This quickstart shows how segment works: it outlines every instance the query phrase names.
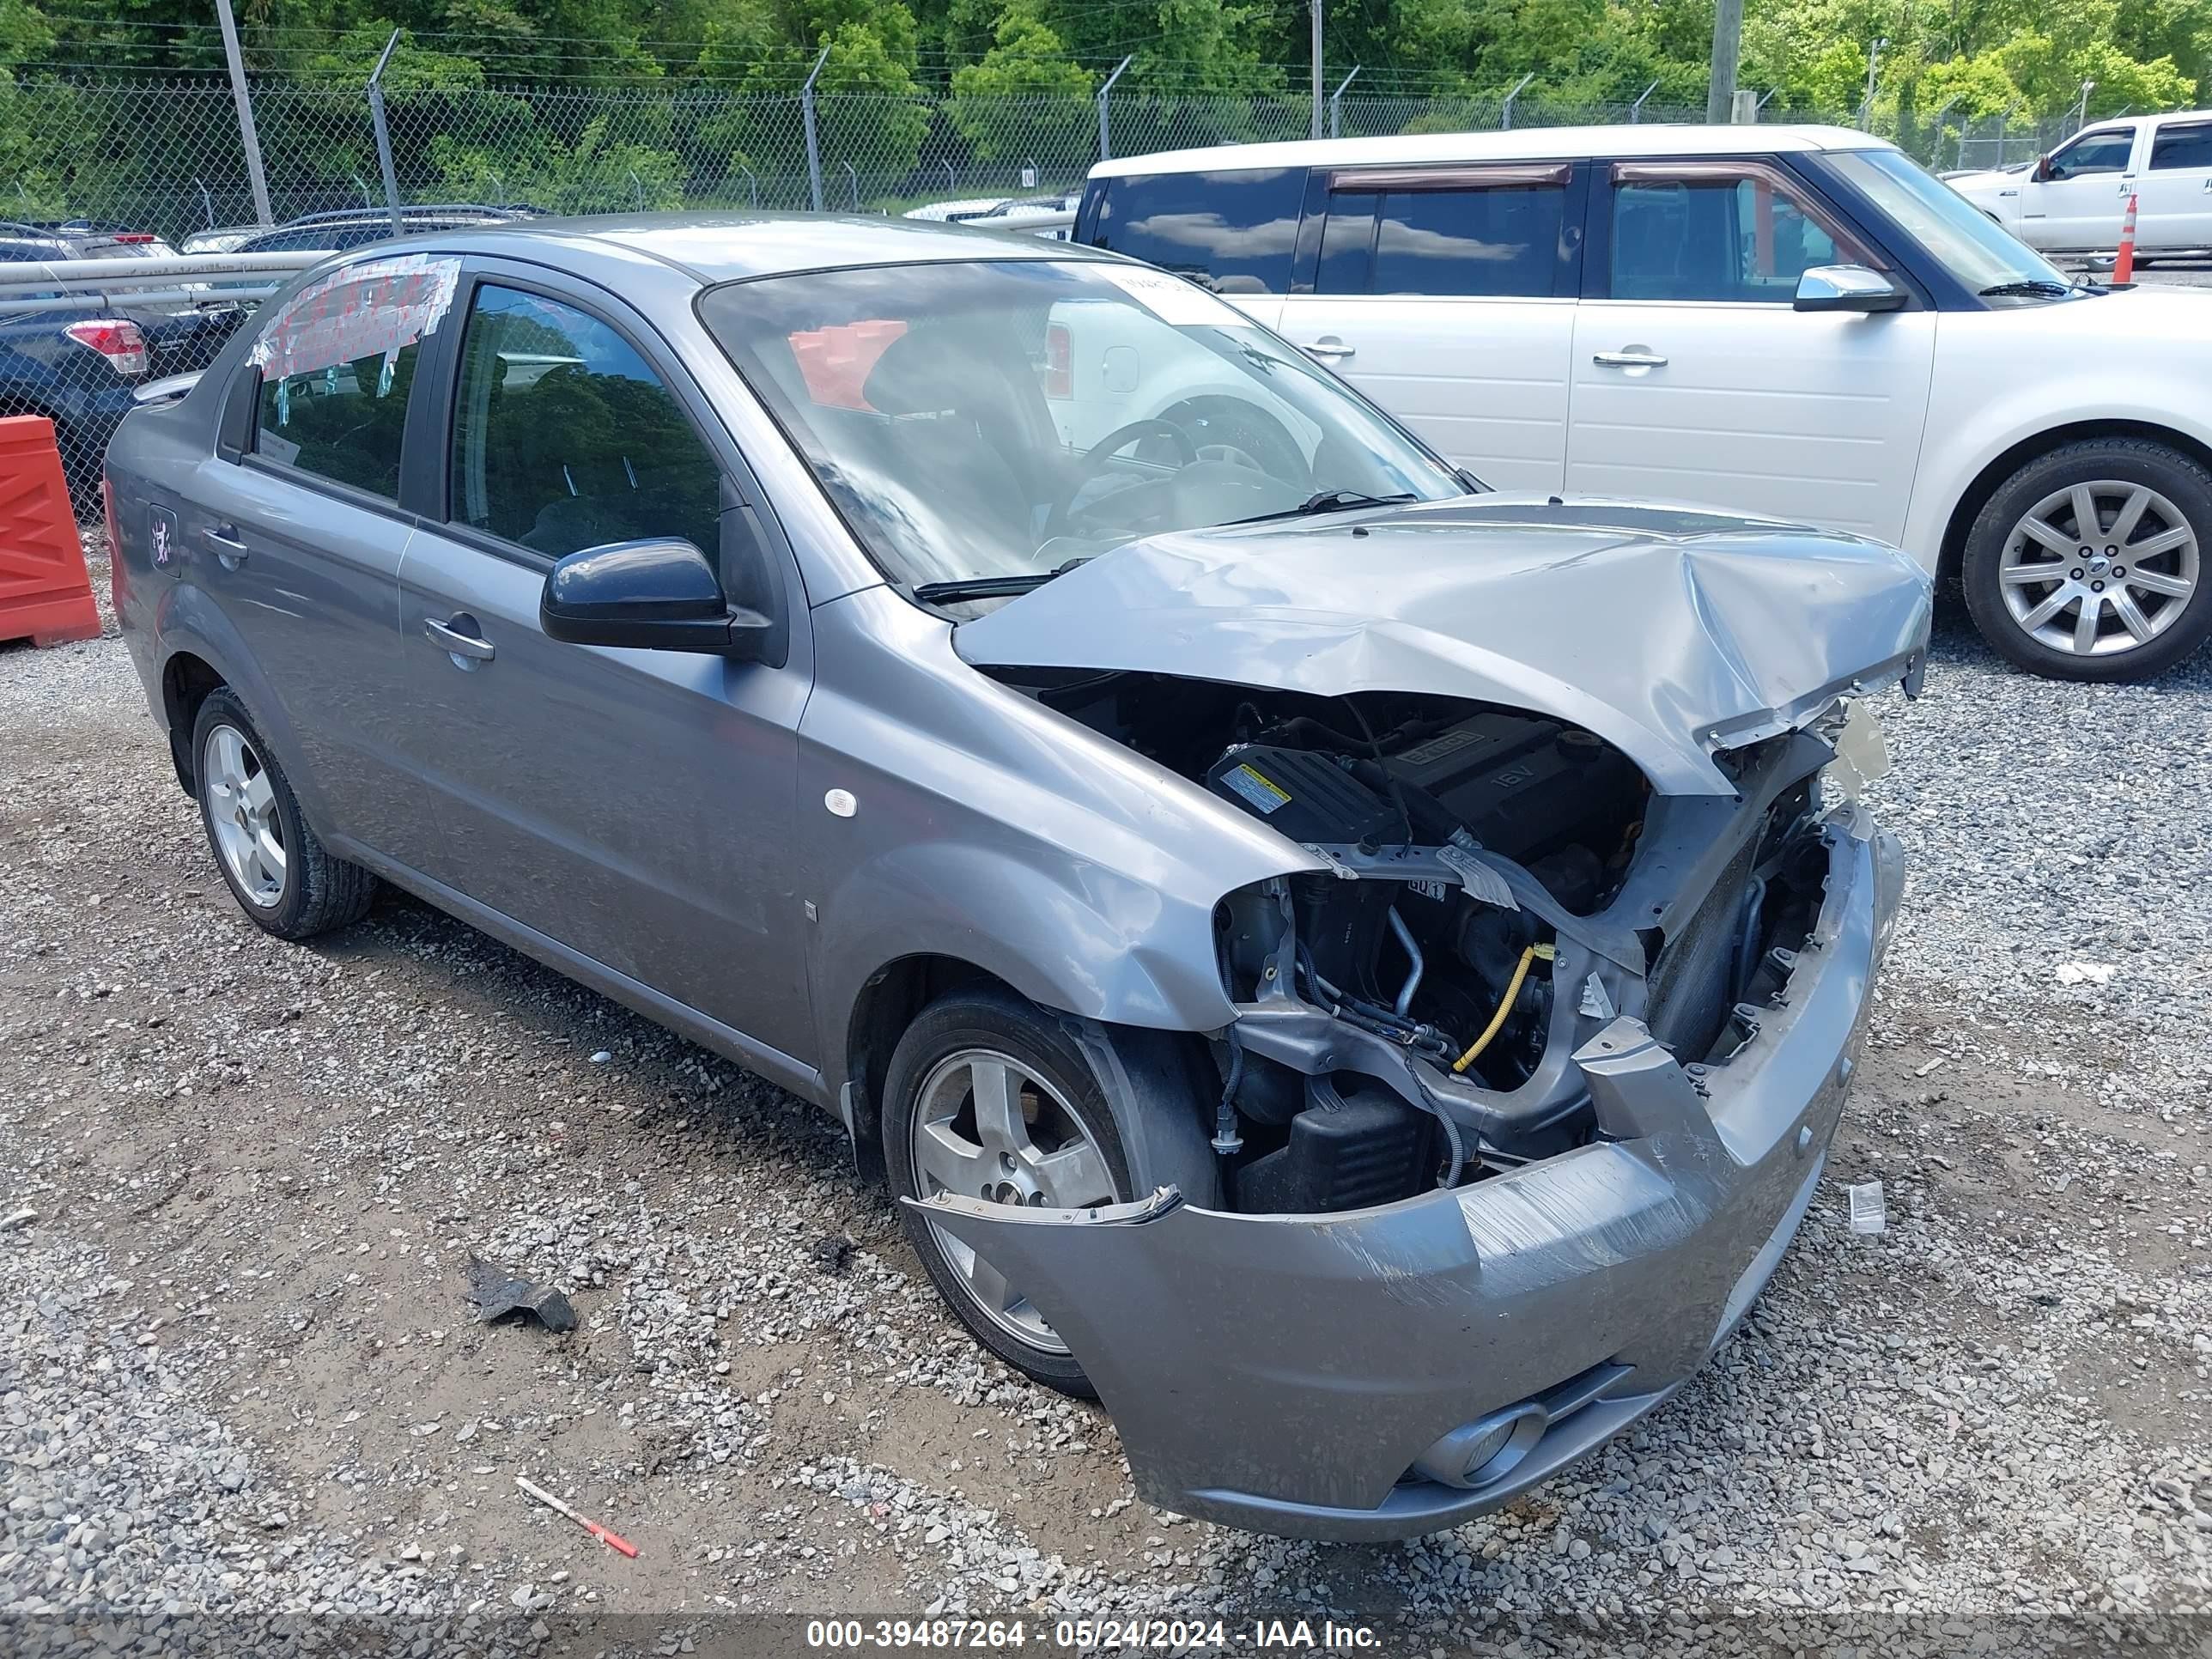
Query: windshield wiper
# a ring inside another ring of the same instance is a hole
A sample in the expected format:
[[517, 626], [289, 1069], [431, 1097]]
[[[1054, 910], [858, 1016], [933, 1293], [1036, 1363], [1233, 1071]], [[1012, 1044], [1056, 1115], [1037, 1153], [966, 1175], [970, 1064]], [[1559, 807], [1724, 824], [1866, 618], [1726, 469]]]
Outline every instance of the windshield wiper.
[[1341, 489], [1317, 491], [1294, 507], [1231, 521], [1238, 524], [1249, 524], [1352, 509], [1413, 501], [1420, 499], [1413, 491], [1376, 495]]
[[1032, 591], [1088, 561], [1088, 555], [1067, 560], [1048, 570], [997, 575], [983, 575], [918, 584], [911, 591], [913, 598], [919, 603], [933, 604], [1018, 596]]
[[2036, 295], [2058, 297], [2074, 292], [2076, 285], [2043, 279], [2032, 278], [2004, 282], [1978, 290], [1978, 297], [2008, 297]]

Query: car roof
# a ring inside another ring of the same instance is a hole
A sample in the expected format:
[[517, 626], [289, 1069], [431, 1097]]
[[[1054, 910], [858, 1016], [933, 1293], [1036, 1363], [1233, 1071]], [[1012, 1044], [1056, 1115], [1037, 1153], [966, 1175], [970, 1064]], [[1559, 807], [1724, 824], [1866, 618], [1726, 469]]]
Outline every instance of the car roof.
[[684, 273], [704, 286], [755, 276], [890, 264], [1016, 258], [1110, 258], [1116, 257], [1029, 236], [904, 218], [809, 213], [696, 212], [543, 219], [460, 227], [390, 246], [526, 258], [530, 247], [561, 246], [578, 264], [647, 258]]
[[1592, 158], [1673, 158], [1865, 149], [1894, 149], [1889, 142], [1850, 128], [1819, 125], [1674, 125], [1656, 124], [1549, 128], [1281, 142], [1215, 147], [1116, 158], [1092, 167], [1092, 178], [1179, 172], [1212, 172], [1249, 168]]
[[[392, 240], [390, 216], [382, 213], [353, 218], [321, 220], [313, 222], [294, 222], [252, 234], [241, 246], [240, 252], [343, 250], [376, 240]], [[508, 221], [463, 214], [408, 214], [403, 215], [404, 239], [452, 228], [471, 228]]]

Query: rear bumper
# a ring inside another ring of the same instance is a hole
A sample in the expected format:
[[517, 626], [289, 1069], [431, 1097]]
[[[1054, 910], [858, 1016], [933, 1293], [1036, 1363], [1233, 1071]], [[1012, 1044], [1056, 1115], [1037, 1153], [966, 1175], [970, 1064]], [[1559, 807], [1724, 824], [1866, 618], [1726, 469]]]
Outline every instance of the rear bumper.
[[[1831, 866], [1820, 917], [1778, 1006], [1760, 1011], [1757, 1034], [1731, 1061], [1692, 1079], [1635, 1019], [1617, 1019], [1578, 1051], [1604, 1139], [1498, 1178], [1372, 1210], [1319, 1216], [1249, 1216], [1199, 1210], [1170, 1192], [1089, 1212], [1025, 1210], [940, 1198], [927, 1214], [1019, 1282], [1079, 1359], [1115, 1419], [1140, 1494], [1171, 1510], [1273, 1533], [1335, 1540], [1389, 1540], [1443, 1528], [1494, 1508], [1621, 1431], [1682, 1385], [1738, 1322], [1774, 1271], [1811, 1202], [1848, 1089], [1869, 1000], [1902, 884], [1902, 853], [1860, 808], [1844, 807], [1827, 821]], [[1510, 1424], [1504, 1447], [1469, 1480], [1464, 1460]]]

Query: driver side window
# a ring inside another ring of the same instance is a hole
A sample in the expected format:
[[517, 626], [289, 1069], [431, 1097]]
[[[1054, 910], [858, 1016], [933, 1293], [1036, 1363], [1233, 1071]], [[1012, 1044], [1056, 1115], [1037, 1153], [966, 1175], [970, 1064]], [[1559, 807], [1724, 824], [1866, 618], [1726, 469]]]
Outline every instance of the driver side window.
[[465, 331], [453, 443], [451, 514], [453, 520], [550, 557], [624, 540], [678, 537], [715, 556], [720, 501], [720, 467], [677, 398], [649, 364], [609, 325], [575, 307], [535, 294], [486, 283], [477, 289]]
[[1839, 263], [1865, 263], [1865, 256], [1826, 225], [1814, 208], [1765, 173], [1730, 178], [1708, 169], [1680, 179], [1635, 175], [1620, 179], [1613, 191], [1611, 234], [1612, 298], [1694, 301], [1790, 303], [1805, 270]]
[[2119, 173], [2125, 171], [2132, 152], [2135, 135], [2131, 128], [2085, 134], [2051, 155], [2051, 175], [2054, 179], [2094, 174]]

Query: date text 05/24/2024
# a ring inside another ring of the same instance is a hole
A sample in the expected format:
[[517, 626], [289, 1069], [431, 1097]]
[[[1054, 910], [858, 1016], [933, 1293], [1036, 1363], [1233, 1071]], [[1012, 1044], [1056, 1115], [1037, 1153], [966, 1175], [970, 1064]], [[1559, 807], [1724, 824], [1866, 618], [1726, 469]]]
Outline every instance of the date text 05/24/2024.
[[808, 1647], [826, 1650], [946, 1649], [988, 1651], [1024, 1649], [1030, 1644], [1081, 1652], [1158, 1649], [1176, 1653], [1201, 1648], [1287, 1651], [1370, 1651], [1380, 1649], [1380, 1635], [1370, 1626], [1304, 1618], [1253, 1620], [1233, 1624], [1224, 1620], [1064, 1619], [1048, 1623], [1017, 1619], [965, 1619], [878, 1620], [811, 1619], [805, 1630]]

